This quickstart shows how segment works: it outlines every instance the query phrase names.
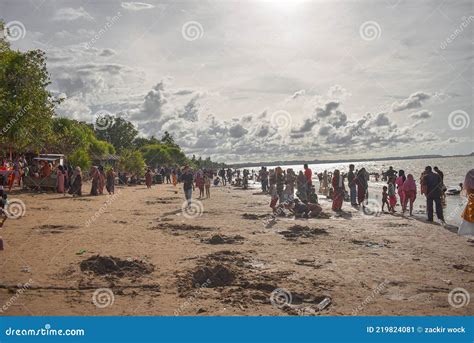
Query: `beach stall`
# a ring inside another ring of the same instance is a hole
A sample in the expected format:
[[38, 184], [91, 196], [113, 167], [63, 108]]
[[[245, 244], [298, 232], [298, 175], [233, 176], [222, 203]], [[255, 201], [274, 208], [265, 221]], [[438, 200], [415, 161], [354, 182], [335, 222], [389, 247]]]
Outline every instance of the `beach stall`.
[[[41, 171], [36, 174], [25, 175], [23, 179], [23, 188], [31, 189], [44, 190], [55, 190], [57, 186], [57, 178], [56, 174], [51, 172], [49, 175], [42, 175]], [[44, 165], [46, 163], [52, 166], [51, 170], [54, 170], [58, 166], [64, 164], [64, 154], [42, 154], [38, 157], [34, 157], [33, 160], [40, 165]]]

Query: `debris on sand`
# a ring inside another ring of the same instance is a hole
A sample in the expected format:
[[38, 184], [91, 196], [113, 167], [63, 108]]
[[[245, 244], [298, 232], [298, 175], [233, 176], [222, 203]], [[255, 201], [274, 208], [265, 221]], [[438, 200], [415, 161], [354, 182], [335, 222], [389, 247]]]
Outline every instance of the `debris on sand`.
[[262, 219], [268, 217], [268, 214], [258, 214], [244, 213], [242, 216], [243, 219], [252, 220], [257, 220]]
[[352, 243], [354, 244], [363, 246], [371, 248], [381, 248], [385, 247], [385, 244], [381, 243], [380, 244], [378, 243], [368, 241], [364, 241], [352, 239], [351, 242]]
[[68, 230], [73, 230], [79, 228], [77, 226], [69, 225], [60, 225], [44, 224], [46, 225], [41, 225], [33, 228], [38, 231], [42, 234], [46, 234], [50, 233], [52, 234], [63, 233]]
[[148, 229], [153, 230], [159, 230], [157, 229], [169, 230], [173, 232], [184, 231], [211, 231], [216, 230], [216, 228], [200, 226], [191, 225], [183, 223], [181, 224], [163, 223], [161, 223], [156, 226]]
[[311, 228], [307, 226], [296, 225], [292, 225], [288, 230], [277, 232], [282, 235], [288, 240], [295, 240], [298, 238], [311, 238], [320, 235], [327, 235], [328, 233], [325, 229], [315, 228]]
[[241, 235], [231, 236], [232, 237], [217, 234], [215, 236], [214, 234], [211, 238], [205, 239], [201, 239], [201, 243], [202, 242], [215, 245], [220, 244], [238, 244], [243, 243], [244, 237], [240, 236]]
[[154, 270], [154, 265], [143, 261], [132, 260], [130, 261], [111, 256], [105, 256], [95, 255], [85, 260], [80, 263], [80, 268], [82, 272], [90, 272], [99, 276], [105, 276], [107, 275], [119, 277], [140, 277], [146, 274], [151, 274]]

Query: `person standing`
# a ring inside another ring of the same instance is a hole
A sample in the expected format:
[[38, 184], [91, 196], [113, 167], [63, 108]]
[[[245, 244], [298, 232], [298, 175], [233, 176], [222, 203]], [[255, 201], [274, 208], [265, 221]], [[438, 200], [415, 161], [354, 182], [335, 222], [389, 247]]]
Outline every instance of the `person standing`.
[[109, 194], [109, 195], [114, 194], [115, 178], [115, 173], [113, 168], [111, 168], [107, 171], [106, 178], [106, 188]]
[[458, 230], [458, 235], [474, 235], [474, 169], [471, 169], [466, 175], [463, 186], [465, 192], [468, 199], [466, 206], [462, 215], [463, 220]]
[[99, 194], [101, 194], [102, 195], [104, 190], [105, 184], [105, 174], [104, 169], [102, 165], [99, 165], [98, 167], [99, 175], [98, 173], [99, 181], [98, 188]]
[[442, 180], [439, 174], [433, 173], [431, 166], [427, 166], [425, 169], [425, 174], [422, 181], [426, 189], [425, 193], [427, 201], [427, 222], [433, 222], [433, 201], [435, 204], [436, 214], [439, 220], [444, 224], [444, 218], [442, 205], [441, 201], [442, 185]]
[[368, 186], [368, 185], [365, 172], [365, 168], [362, 168], [362, 169], [358, 171], [357, 176], [355, 180], [355, 182], [357, 186], [357, 197], [358, 205], [363, 205], [363, 203], [365, 199]]
[[194, 179], [193, 174], [190, 168], [186, 165], [183, 170], [183, 175], [182, 173], [181, 179], [183, 183], [183, 188], [185, 196], [187, 202], [187, 206], [191, 206], [192, 197], [193, 183]]
[[414, 202], [416, 198], [416, 191], [417, 193], [416, 184], [414, 178], [412, 174], [408, 174], [407, 177], [406, 181], [404, 182], [402, 186], [403, 193], [404, 199], [403, 197], [402, 208], [404, 213], [406, 210], [407, 204], [409, 200], [410, 202], [410, 216], [412, 216]]
[[57, 178], [57, 192], [59, 193], [63, 193], [65, 196], [65, 174], [64, 169], [62, 165], [59, 165], [56, 172]]
[[406, 180], [406, 178], [404, 170], [399, 170], [398, 175], [398, 176], [395, 181], [395, 183], [397, 187], [397, 192], [399, 196], [400, 199], [400, 203], [402, 207], [402, 212], [405, 212], [406, 208], [404, 207], [405, 205], [405, 195], [403, 189], [403, 185]]
[[297, 188], [297, 195], [303, 203], [306, 203], [307, 201], [307, 180], [305, 176], [301, 170], [300, 170], [296, 180]]
[[312, 185], [312, 171], [308, 166], [308, 164], [304, 164], [304, 174], [307, 180], [307, 189], [310, 189]]
[[349, 170], [347, 178], [348, 178], [348, 184], [350, 191], [351, 206], [357, 206], [357, 198], [356, 200], [357, 195], [356, 184], [355, 180], [356, 176], [355, 177], [354, 170], [355, 166], [352, 164], [349, 165]]
[[93, 166], [90, 173], [90, 176], [92, 180], [90, 195], [96, 196], [100, 193], [98, 193], [99, 179], [99, 172], [97, 167], [95, 166]]
[[81, 169], [79, 166], [75, 168], [75, 170], [73, 174], [73, 178], [71, 186], [69, 189], [69, 195], [70, 193], [73, 197], [76, 196], [81, 196], [82, 194], [82, 174]]
[[152, 186], [152, 173], [150, 168], [148, 168], [146, 173], [145, 176], [145, 182], [148, 189], [150, 189]]
[[333, 192], [332, 210], [337, 212], [341, 212], [343, 203], [345, 190], [344, 184], [343, 177], [338, 169], [336, 169], [333, 174], [332, 182]]

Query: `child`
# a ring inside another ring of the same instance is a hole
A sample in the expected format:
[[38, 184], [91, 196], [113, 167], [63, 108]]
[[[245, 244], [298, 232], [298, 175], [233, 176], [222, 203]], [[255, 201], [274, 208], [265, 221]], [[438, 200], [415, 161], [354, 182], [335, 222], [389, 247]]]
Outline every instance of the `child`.
[[382, 199], [382, 212], [384, 212], [385, 203], [387, 206], [389, 212], [390, 210], [390, 205], [388, 201], [388, 194], [387, 192], [388, 188], [387, 186], [383, 186]]
[[205, 186], [206, 198], [210, 198], [210, 192], [211, 182], [210, 177], [206, 174], [204, 176], [204, 182]]
[[393, 177], [391, 177], [388, 182], [388, 192], [390, 208], [390, 212], [393, 213], [395, 212], [395, 207], [397, 202], [396, 193], [395, 178]]

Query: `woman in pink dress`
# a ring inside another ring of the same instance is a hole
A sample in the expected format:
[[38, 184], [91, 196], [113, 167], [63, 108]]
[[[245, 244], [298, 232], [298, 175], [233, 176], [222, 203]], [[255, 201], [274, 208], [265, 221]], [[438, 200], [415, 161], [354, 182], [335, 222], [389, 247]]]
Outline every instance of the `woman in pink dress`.
[[405, 195], [403, 189], [403, 185], [406, 180], [406, 176], [405, 175], [404, 170], [399, 170], [398, 175], [398, 176], [395, 181], [395, 185], [397, 186], [397, 191], [400, 199], [400, 203], [402, 207], [402, 211], [405, 212], [406, 209], [405, 204], [406, 206], [405, 199]]
[[413, 209], [413, 205], [416, 198], [416, 194], [417, 190], [416, 185], [414, 178], [412, 174], [408, 174], [407, 177], [406, 181], [403, 183], [402, 188], [404, 196], [404, 202], [402, 203], [403, 209], [403, 213], [406, 209], [408, 201], [410, 202], [410, 216], [412, 216]]
[[59, 165], [56, 172], [57, 178], [57, 189], [58, 193], [62, 193], [65, 194], [65, 176], [64, 169], [62, 165]]

